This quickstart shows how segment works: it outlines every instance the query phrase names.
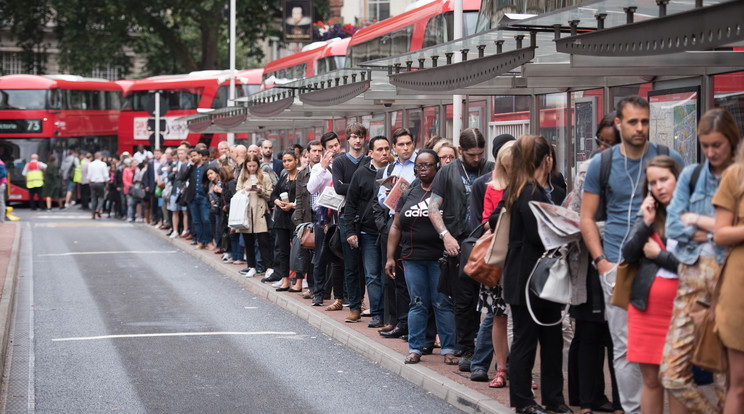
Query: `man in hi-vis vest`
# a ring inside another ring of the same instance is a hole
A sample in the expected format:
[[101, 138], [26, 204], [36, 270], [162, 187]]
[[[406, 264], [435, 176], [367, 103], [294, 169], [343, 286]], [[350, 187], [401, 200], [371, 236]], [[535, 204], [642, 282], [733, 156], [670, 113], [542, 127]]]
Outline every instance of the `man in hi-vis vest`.
[[42, 206], [42, 190], [44, 178], [44, 172], [48, 166], [45, 163], [38, 161], [38, 154], [31, 154], [31, 160], [23, 168], [22, 175], [26, 177], [26, 186], [29, 192], [30, 206], [32, 210], [37, 210], [37, 201], [40, 209]]

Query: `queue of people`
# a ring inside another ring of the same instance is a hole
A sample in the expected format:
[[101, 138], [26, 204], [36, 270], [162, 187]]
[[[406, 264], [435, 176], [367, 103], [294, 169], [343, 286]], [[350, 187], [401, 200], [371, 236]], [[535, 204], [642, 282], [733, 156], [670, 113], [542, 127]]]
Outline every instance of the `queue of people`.
[[[442, 364], [456, 366], [474, 381], [487, 381], [492, 388], [509, 387], [510, 403], [518, 413], [570, 413], [569, 405], [580, 406], [580, 412], [649, 413], [739, 413], [744, 407], [744, 337], [737, 328], [742, 306], [736, 297], [744, 283], [736, 265], [744, 259], [740, 204], [744, 193], [744, 161], [739, 130], [731, 114], [720, 108], [703, 114], [697, 131], [705, 162], [686, 166], [678, 151], [649, 141], [649, 102], [638, 96], [621, 98], [615, 112], [604, 117], [596, 129], [600, 151], [579, 167], [571, 194], [557, 168], [555, 149], [545, 137], [499, 135], [490, 145], [495, 162], [486, 161], [484, 134], [472, 127], [461, 132], [458, 146], [440, 137], [431, 138], [419, 151], [415, 136], [406, 128], [368, 139], [366, 127], [357, 123], [346, 126], [346, 152], [334, 131], [274, 158], [271, 140], [250, 146], [219, 144], [216, 152], [186, 145], [107, 160], [98, 154], [72, 153], [58, 168], [54, 159], [45, 165], [33, 157], [25, 175], [33, 186], [46, 169], [50, 181], [60, 178], [49, 190], [60, 196], [66, 190], [64, 205], [86, 185], [93, 219], [108, 214], [161, 227], [172, 237], [190, 238], [197, 249], [212, 249], [247, 278], [258, 276], [281, 292], [294, 292], [329, 312], [348, 309], [347, 324], [368, 318], [367, 326], [386, 338], [401, 338], [409, 342], [405, 364], [417, 364], [438, 347]], [[573, 286], [581, 300], [566, 306], [540, 298], [526, 287], [534, 266], [546, 251], [539, 231], [540, 223], [530, 206], [534, 202], [563, 206], [579, 215], [585, 260], [582, 283]], [[508, 248], [499, 285], [486, 287], [466, 275], [460, 265], [463, 242], [475, 229], [495, 229], [502, 210], [510, 215]], [[727, 349], [729, 371], [713, 374], [715, 398], [712, 402], [697, 388], [692, 358], [696, 335], [691, 313], [698, 301], [714, 302], [719, 337]], [[611, 303], [620, 262], [637, 264], [627, 311]], [[238, 204], [247, 224], [230, 227], [230, 216]], [[564, 396], [564, 346], [568, 342], [568, 396]], [[541, 359], [539, 385], [532, 377], [538, 351]], [[605, 388], [605, 376], [611, 378], [609, 398]], [[553, 326], [539, 321], [565, 320]], [[605, 355], [609, 361], [609, 375], [605, 374]], [[729, 262], [718, 280], [725, 259]]]

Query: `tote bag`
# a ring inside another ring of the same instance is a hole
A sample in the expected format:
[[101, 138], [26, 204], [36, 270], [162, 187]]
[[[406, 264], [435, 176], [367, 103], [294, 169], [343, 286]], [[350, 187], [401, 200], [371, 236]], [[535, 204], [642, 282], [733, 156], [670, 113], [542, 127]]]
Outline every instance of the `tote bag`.
[[228, 220], [228, 227], [234, 230], [250, 230], [250, 219], [248, 214], [250, 206], [248, 193], [238, 192], [231, 198]]
[[506, 208], [502, 208], [495, 229], [493, 229], [493, 236], [491, 240], [490, 248], [484, 258], [485, 264], [503, 268], [506, 258], [508, 249], [510, 226], [510, 214], [506, 212]]

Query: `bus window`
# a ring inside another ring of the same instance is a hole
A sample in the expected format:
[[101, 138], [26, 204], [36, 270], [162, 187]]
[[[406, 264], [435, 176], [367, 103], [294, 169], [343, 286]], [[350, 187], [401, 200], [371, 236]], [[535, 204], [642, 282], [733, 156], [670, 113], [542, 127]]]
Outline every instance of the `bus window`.
[[23, 90], [7, 89], [0, 91], [0, 110], [39, 109], [46, 109], [46, 90]]
[[413, 27], [409, 26], [391, 34], [392, 39], [391, 50], [389, 56], [392, 56], [402, 54], [408, 52], [410, 49]]
[[431, 18], [427, 23], [424, 35], [424, 38], [422, 46], [424, 48], [437, 45], [438, 44], [444, 43], [444, 35], [445, 31], [443, 27], [443, 17], [441, 14]]

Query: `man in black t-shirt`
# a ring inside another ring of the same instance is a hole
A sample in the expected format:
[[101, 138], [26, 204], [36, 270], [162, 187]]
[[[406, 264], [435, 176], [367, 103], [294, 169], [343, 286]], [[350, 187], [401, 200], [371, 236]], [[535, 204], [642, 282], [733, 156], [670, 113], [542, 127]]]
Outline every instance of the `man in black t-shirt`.
[[438, 173], [432, 184], [432, 194], [429, 206], [429, 218], [444, 244], [445, 250], [448, 254], [449, 279], [454, 303], [457, 347], [462, 354], [459, 367], [460, 371], [469, 371], [480, 321], [480, 313], [476, 311], [479, 287], [478, 283], [467, 277], [459, 278], [459, 265], [460, 243], [468, 236], [470, 217], [468, 202], [473, 181], [478, 177], [494, 169], [494, 163], [484, 159], [485, 138], [477, 128], [469, 128], [462, 131], [459, 138], [459, 146], [460, 158], [443, 167]]

